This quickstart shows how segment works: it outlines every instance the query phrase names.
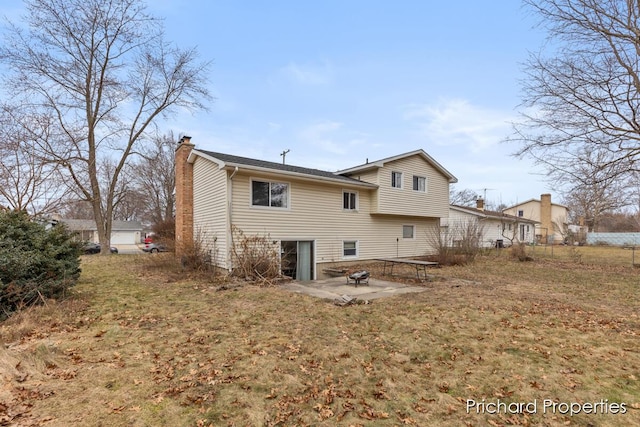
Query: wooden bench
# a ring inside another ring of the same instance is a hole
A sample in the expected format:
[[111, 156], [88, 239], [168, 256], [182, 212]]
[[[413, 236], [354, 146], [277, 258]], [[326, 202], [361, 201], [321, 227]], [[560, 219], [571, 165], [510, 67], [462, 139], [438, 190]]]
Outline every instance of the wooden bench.
[[334, 277], [340, 277], [345, 275], [348, 273], [348, 269], [329, 268], [325, 268], [324, 270], [323, 268], [323, 272], [329, 276]]

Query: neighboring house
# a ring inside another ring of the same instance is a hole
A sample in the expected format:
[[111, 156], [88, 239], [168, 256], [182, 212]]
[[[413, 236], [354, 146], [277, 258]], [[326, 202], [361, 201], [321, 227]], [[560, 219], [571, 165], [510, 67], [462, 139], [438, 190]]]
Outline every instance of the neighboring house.
[[552, 203], [551, 198], [551, 194], [542, 194], [540, 200], [535, 199], [531, 199], [505, 209], [501, 212], [521, 218], [526, 218], [538, 222], [535, 233], [537, 242], [542, 243], [556, 244], [564, 242], [567, 235], [568, 227], [568, 208], [560, 204]]
[[218, 265], [233, 270], [234, 229], [240, 229], [245, 235], [265, 235], [279, 249], [283, 259], [292, 260], [286, 271], [301, 281], [320, 277], [324, 268], [335, 262], [360, 261], [392, 257], [414, 257], [433, 252], [434, 247], [429, 244], [429, 236], [439, 232], [440, 219], [448, 216], [449, 184], [458, 180], [422, 149], [358, 166], [335, 173], [195, 149], [189, 137], [184, 137], [176, 151], [176, 245], [178, 254], [187, 242], [195, 237], [203, 241]]
[[[122, 221], [114, 220], [112, 224], [111, 240], [110, 242], [112, 246], [121, 245], [129, 245], [141, 243], [142, 224], [138, 221]], [[99, 238], [95, 221], [91, 220], [67, 219], [61, 219], [60, 222], [66, 225], [69, 230], [77, 233], [78, 237], [81, 241], [86, 241], [95, 243], [99, 243]]]
[[[518, 217], [500, 212], [489, 211], [484, 209], [484, 199], [477, 199], [476, 208], [455, 205], [451, 205], [449, 211], [449, 217], [441, 220], [443, 236], [448, 239], [447, 244], [454, 246], [464, 238], [477, 237], [480, 247], [500, 247], [518, 243], [533, 243], [535, 238], [535, 231], [536, 221]], [[470, 236], [471, 231], [476, 235]]]

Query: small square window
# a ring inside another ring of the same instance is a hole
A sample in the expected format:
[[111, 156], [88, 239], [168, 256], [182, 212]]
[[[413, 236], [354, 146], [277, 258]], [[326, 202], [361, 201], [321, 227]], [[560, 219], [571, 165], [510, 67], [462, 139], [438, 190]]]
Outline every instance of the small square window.
[[403, 225], [403, 239], [414, 239], [415, 237], [415, 226], [413, 225]]
[[422, 192], [426, 192], [426, 178], [421, 176], [413, 176], [413, 190], [415, 191]]
[[391, 175], [391, 186], [394, 188], [402, 188], [402, 172], [392, 172]]
[[518, 210], [517, 215], [519, 217], [523, 217], [524, 215], [524, 211], [522, 210]]
[[357, 256], [357, 241], [343, 241], [343, 256], [346, 257], [353, 257]]
[[343, 209], [346, 210], [356, 210], [357, 208], [357, 194], [356, 192], [352, 192], [344, 191], [343, 194]]

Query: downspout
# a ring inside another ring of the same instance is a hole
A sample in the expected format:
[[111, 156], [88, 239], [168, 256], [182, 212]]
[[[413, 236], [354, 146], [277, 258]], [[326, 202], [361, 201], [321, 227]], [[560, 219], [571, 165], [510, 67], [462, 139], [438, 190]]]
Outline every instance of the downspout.
[[228, 207], [228, 217], [229, 221], [228, 226], [228, 233], [230, 245], [227, 253], [228, 261], [228, 270], [231, 271], [233, 270], [233, 259], [231, 255], [234, 246], [233, 229], [232, 231], [233, 221], [233, 179], [239, 170], [238, 166], [235, 166], [234, 170], [229, 177], [229, 184]]

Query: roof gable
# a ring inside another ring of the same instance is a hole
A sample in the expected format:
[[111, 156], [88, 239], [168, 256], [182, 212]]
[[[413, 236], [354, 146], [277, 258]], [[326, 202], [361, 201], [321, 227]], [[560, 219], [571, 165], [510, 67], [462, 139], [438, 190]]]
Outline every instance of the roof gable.
[[[541, 200], [539, 199], [532, 198], [527, 200], [508, 207], [503, 210], [508, 210], [516, 208], [530, 203], [534, 203], [541, 204]], [[569, 208], [567, 206], [562, 204], [556, 203], [552, 201], [550, 205], [560, 207], [567, 209]]]
[[429, 164], [448, 179], [449, 183], [454, 183], [458, 182], [457, 178], [453, 175], [434, 159], [423, 150], [419, 149], [413, 151], [367, 163], [343, 170], [335, 172], [341, 174], [351, 174], [375, 168], [382, 168], [387, 163], [413, 156], [420, 156]]

